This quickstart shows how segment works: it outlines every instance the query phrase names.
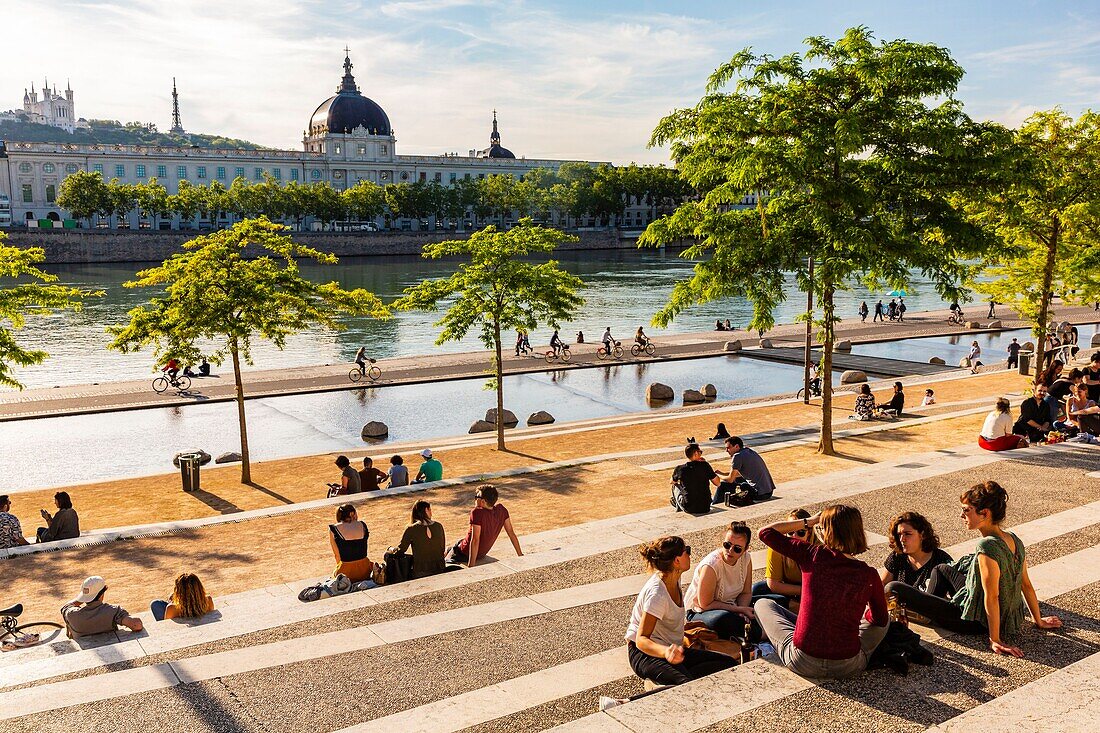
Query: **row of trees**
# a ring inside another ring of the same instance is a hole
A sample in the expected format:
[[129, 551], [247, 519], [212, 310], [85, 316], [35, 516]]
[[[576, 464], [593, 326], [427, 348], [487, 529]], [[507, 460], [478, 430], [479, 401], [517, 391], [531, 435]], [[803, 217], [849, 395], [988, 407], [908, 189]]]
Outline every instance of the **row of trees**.
[[588, 217], [612, 225], [619, 222], [625, 209], [634, 202], [651, 208], [651, 220], [660, 212], [669, 210], [692, 192], [674, 170], [659, 167], [590, 165], [566, 162], [557, 170], [538, 168], [517, 179], [511, 175], [490, 175], [481, 179], [465, 178], [446, 184], [433, 181], [379, 185], [365, 180], [340, 192], [327, 183], [280, 182], [269, 176], [258, 182], [238, 177], [227, 187], [217, 181], [202, 186], [181, 180], [174, 194], [156, 179], [134, 184], [103, 180], [99, 173], [83, 171], [68, 176], [61, 184], [57, 203], [79, 220], [97, 216], [118, 221], [136, 210], [156, 228], [157, 220], [176, 215], [183, 220], [206, 219], [215, 224], [227, 214], [239, 219], [261, 216], [301, 226], [306, 217], [326, 223], [342, 220], [423, 219], [458, 222], [470, 217], [473, 223], [515, 215], [517, 219], [528, 216], [557, 222]]

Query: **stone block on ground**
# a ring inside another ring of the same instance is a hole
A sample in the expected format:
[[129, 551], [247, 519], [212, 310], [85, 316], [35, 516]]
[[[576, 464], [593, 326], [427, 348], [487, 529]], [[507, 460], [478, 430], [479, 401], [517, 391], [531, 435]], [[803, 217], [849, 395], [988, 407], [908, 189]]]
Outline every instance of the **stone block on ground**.
[[837, 342], [834, 347], [834, 351], [849, 352], [852, 350], [852, 344], [850, 340], [845, 339]]
[[[518, 425], [518, 418], [511, 410], [503, 409], [503, 424], [507, 427], [512, 427]], [[489, 408], [486, 412], [484, 421], [489, 423], [495, 426], [497, 422], [497, 408]]]
[[471, 426], [468, 432], [471, 434], [487, 432], [491, 432], [496, 430], [496, 424], [483, 420], [476, 420]]
[[196, 453], [200, 454], [200, 465], [207, 465], [212, 459], [211, 455], [205, 451], [197, 449], [192, 450], [187, 450], [176, 453], [173, 458], [173, 463], [175, 467], [179, 468], [180, 464], [179, 457], [184, 454]]
[[1100, 347], [1100, 331], [1092, 335], [1091, 342], [1091, 347], [1095, 348], [1096, 347]]
[[383, 438], [389, 435], [389, 431], [388, 427], [384, 422], [376, 421], [371, 421], [364, 425], [361, 432], [361, 437], [365, 440]]
[[774, 348], [772, 340], [769, 338], [761, 338], [759, 344], [761, 348]]
[[966, 328], [971, 329], [978, 329], [982, 328], [982, 324], [978, 322], [966, 322]]
[[986, 327], [992, 329], [1002, 328], [1003, 326], [1001, 320], [994, 320], [989, 322]]
[[213, 461], [217, 464], [222, 464], [238, 462], [242, 462], [242, 455], [237, 452], [230, 451], [221, 454]]
[[840, 380], [840, 384], [850, 384], [866, 382], [867, 380], [867, 376], [863, 371], [855, 370], [847, 370], [842, 373]]
[[531, 414], [527, 420], [527, 426], [551, 424], [555, 422], [555, 418], [549, 413], [545, 411], [538, 411]]
[[742, 350], [742, 342], [739, 340], [734, 340], [725, 342], [724, 347], [724, 351], [729, 352], [738, 352]]
[[685, 389], [682, 394], [682, 399], [685, 404], [692, 404], [705, 402], [705, 397], [700, 391], [692, 389]]
[[662, 401], [668, 401], [674, 399], [674, 390], [669, 386], [658, 382], [654, 382], [649, 385], [646, 390], [646, 399], [651, 402]]
[[699, 390], [705, 398], [709, 400], [717, 398], [717, 390], [715, 385], [708, 383], [702, 386]]
[[939, 357], [934, 356], [929, 359], [928, 363], [935, 365], [944, 365], [946, 364], [945, 360]]

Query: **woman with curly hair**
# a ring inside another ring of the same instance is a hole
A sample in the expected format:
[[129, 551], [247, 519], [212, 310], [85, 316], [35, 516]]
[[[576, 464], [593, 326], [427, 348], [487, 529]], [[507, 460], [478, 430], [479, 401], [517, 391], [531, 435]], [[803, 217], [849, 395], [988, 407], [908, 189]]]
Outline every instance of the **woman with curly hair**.
[[895, 517], [891, 522], [888, 534], [891, 552], [884, 562], [884, 569], [879, 573], [884, 585], [896, 581], [918, 588], [924, 588], [933, 569], [938, 565], [952, 561], [951, 556], [940, 547], [939, 539], [929, 521], [921, 514], [914, 512], [905, 512]]
[[179, 618], [198, 618], [214, 610], [213, 600], [207, 593], [201, 581], [196, 574], [184, 573], [177, 577], [174, 585], [174, 589], [168, 601], [156, 600], [151, 603], [150, 609], [156, 621]]
[[938, 565], [930, 575], [926, 592], [896, 581], [888, 584], [885, 589], [909, 608], [928, 618], [935, 624], [956, 633], [988, 636], [991, 650], [997, 654], [1023, 657], [1023, 650], [1005, 643], [1004, 636], [1019, 634], [1023, 624], [1023, 607], [1027, 606], [1034, 625], [1041, 629], [1061, 628], [1063, 622], [1056, 616], [1041, 617], [1036, 592], [1028, 576], [1023, 541], [1002, 527], [1007, 507], [1008, 493], [995, 481], [985, 481], [963, 492], [960, 498], [962, 505], [961, 517], [969, 529], [981, 533], [974, 554], [965, 556], [955, 563]]

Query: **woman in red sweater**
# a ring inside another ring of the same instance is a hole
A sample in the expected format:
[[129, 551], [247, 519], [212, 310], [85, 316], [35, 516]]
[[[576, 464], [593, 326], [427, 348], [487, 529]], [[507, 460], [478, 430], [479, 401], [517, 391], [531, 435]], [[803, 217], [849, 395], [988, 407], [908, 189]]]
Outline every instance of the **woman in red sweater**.
[[[760, 530], [759, 537], [765, 545], [797, 562], [802, 572], [802, 596], [797, 617], [772, 599], [760, 599], [753, 605], [757, 619], [785, 665], [797, 674], [814, 678], [839, 678], [857, 675], [866, 668], [868, 659], [885, 636], [889, 619], [882, 585], [875, 570], [853, 556], [868, 550], [861, 513], [853, 506], [835, 505], [810, 518], [774, 523]], [[815, 529], [822, 544], [812, 544], [791, 535], [801, 529]], [[865, 609], [870, 604], [872, 622], [863, 621]]]

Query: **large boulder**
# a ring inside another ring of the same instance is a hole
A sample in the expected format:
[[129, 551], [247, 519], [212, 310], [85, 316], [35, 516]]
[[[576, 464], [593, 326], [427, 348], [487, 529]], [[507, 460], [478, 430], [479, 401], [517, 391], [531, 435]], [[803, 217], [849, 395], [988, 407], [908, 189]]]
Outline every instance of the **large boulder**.
[[715, 385], [708, 383], [702, 386], [699, 391], [701, 392], [706, 399], [711, 400], [716, 399], [717, 395], [717, 390]]
[[549, 413], [545, 411], [538, 411], [533, 413], [528, 417], [527, 422], [528, 426], [551, 424], [555, 422], [555, 418]]
[[740, 352], [742, 349], [742, 342], [739, 340], [734, 340], [725, 342], [724, 347], [724, 351], [729, 352]]
[[761, 338], [759, 344], [761, 348], [774, 348], [772, 340], [769, 338]]
[[1001, 320], [993, 320], [987, 324], [986, 328], [993, 329], [999, 329], [1003, 327]]
[[1091, 339], [1091, 347], [1095, 348], [1096, 347], [1100, 347], [1100, 332], [1096, 332], [1098, 333], [1094, 333]]
[[173, 463], [175, 467], [179, 468], [180, 464], [179, 457], [184, 454], [196, 453], [200, 454], [200, 465], [206, 465], [212, 460], [212, 456], [205, 451], [198, 449], [186, 450], [175, 454], [173, 458]]
[[966, 328], [971, 329], [978, 329], [982, 328], [982, 324], [978, 322], [966, 322]]
[[230, 451], [221, 454], [213, 461], [217, 464], [222, 464], [238, 462], [242, 462], [242, 455], [237, 452]]
[[972, 362], [969, 357], [960, 357], [958, 364], [959, 368], [973, 368], [974, 364]]
[[855, 370], [847, 370], [842, 373], [840, 380], [840, 384], [850, 384], [866, 382], [867, 380], [867, 376], [863, 371]]
[[700, 391], [692, 389], [687, 389], [682, 392], [682, 397], [684, 404], [691, 404], [702, 403], [706, 401], [706, 399]]
[[935, 365], [944, 365], [946, 364], [945, 360], [936, 356], [932, 356], [927, 363]]
[[658, 382], [654, 382], [647, 387], [645, 396], [647, 401], [652, 402], [671, 401], [674, 397], [674, 390], [669, 386]]
[[468, 432], [471, 434], [496, 431], [496, 424], [483, 420], [476, 420], [471, 426]]
[[[513, 427], [519, 424], [518, 418], [511, 410], [503, 409], [503, 424], [507, 427]], [[497, 422], [497, 408], [489, 408], [486, 412], [484, 421], [489, 423], [495, 426]]]
[[852, 349], [852, 344], [850, 340], [845, 339], [837, 342], [834, 347], [834, 351], [846, 352], [850, 352]]
[[364, 440], [385, 438], [389, 433], [388, 427], [385, 423], [378, 421], [371, 421], [364, 425], [361, 432], [361, 436]]

